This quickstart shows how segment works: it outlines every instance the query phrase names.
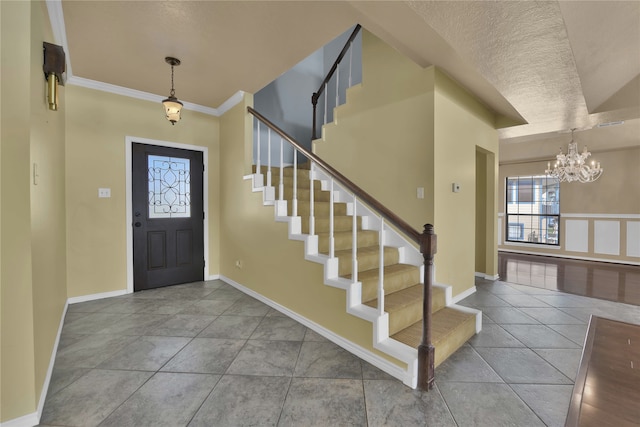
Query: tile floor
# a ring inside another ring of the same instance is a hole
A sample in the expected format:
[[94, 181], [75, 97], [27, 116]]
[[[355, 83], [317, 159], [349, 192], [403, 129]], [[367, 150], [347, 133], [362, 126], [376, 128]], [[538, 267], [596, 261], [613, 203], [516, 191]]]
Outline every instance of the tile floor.
[[77, 304], [69, 306], [58, 349], [54, 369], [41, 420], [42, 426], [227, 426], [250, 425], [313, 426], [563, 426], [590, 314], [640, 324], [640, 307], [501, 282], [477, 280], [477, 292], [460, 303], [483, 310], [484, 330], [436, 369], [436, 386], [429, 394], [413, 390], [298, 323], [221, 281], [194, 283]]

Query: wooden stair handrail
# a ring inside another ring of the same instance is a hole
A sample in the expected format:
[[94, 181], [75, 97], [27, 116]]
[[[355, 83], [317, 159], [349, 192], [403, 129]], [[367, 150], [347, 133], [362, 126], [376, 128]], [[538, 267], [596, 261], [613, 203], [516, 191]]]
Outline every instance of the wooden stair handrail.
[[346, 54], [350, 47], [351, 42], [354, 40], [361, 28], [361, 24], [357, 24], [349, 38], [346, 42], [343, 48], [325, 78], [322, 82], [318, 90], [312, 94], [313, 117], [312, 132], [312, 136], [314, 139], [317, 138], [316, 129], [317, 129], [316, 122], [316, 109], [318, 100], [325, 88], [325, 86], [330, 80], [333, 76], [336, 71], [339, 64], [342, 60]]
[[423, 321], [423, 328], [422, 341], [418, 348], [418, 387], [422, 390], [428, 390], [432, 388], [434, 383], [434, 348], [431, 342], [431, 319], [433, 275], [433, 259], [437, 249], [437, 237], [434, 232], [434, 227], [430, 224], [425, 224], [423, 232], [419, 232], [377, 200], [319, 157], [308, 150], [264, 116], [248, 105], [247, 111], [288, 142], [311, 161], [317, 164], [336, 180], [379, 214], [386, 219], [414, 242], [418, 243], [424, 258]]

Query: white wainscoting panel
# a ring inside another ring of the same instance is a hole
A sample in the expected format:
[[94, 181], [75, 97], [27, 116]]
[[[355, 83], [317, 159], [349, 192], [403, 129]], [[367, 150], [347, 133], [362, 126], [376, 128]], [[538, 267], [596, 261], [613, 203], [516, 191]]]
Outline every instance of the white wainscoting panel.
[[596, 220], [594, 223], [594, 252], [599, 254], [620, 255], [620, 221], [608, 221]]
[[626, 237], [627, 241], [626, 254], [629, 257], [640, 257], [640, 221], [627, 221], [627, 230]]
[[565, 220], [565, 251], [584, 252], [588, 252], [589, 234], [588, 220]]

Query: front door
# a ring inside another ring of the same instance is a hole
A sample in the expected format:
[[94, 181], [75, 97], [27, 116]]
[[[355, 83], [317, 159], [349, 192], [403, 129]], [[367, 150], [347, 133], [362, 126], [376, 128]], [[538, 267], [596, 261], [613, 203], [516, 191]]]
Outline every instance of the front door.
[[203, 152], [144, 144], [132, 143], [133, 266], [134, 274], [134, 290], [137, 291], [188, 282], [200, 281], [204, 279], [203, 193]]

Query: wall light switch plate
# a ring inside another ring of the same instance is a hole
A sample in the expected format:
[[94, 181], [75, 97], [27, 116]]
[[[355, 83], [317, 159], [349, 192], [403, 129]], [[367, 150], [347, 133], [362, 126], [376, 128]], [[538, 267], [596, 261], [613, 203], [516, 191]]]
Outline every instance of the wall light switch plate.
[[452, 183], [452, 192], [456, 193], [460, 192], [461, 187], [460, 184], [456, 183]]
[[101, 198], [110, 198], [111, 196], [110, 188], [99, 188], [98, 191], [98, 197]]
[[424, 199], [424, 188], [422, 187], [418, 187], [417, 190], [417, 198], [420, 199]]

